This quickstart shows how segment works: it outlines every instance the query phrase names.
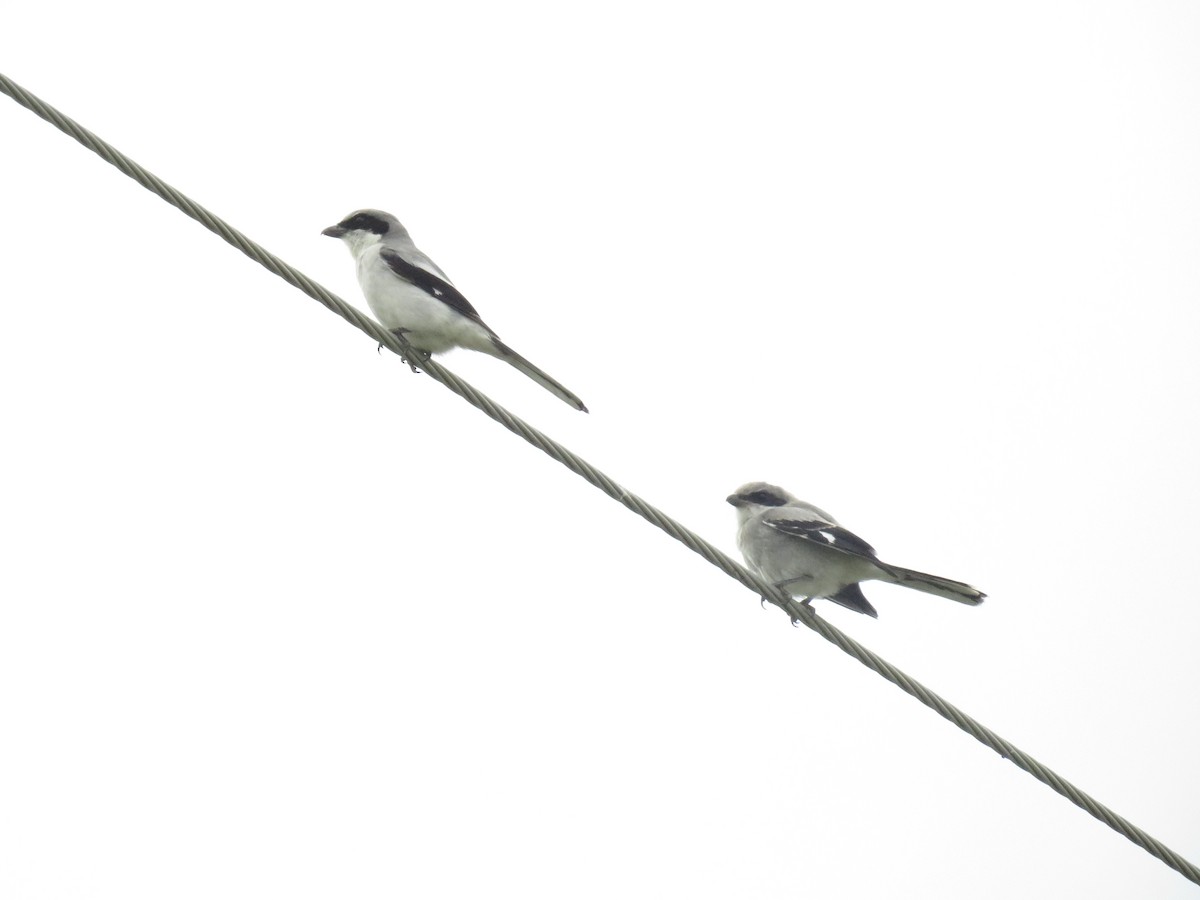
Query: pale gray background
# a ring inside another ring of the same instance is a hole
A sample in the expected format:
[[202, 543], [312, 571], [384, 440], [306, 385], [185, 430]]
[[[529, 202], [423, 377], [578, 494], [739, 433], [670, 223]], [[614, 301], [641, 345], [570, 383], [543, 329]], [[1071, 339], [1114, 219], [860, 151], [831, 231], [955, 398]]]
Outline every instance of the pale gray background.
[[[1197, 704], [1200, 205], [1200, 11], [1191, 3], [387, 4], [210, 3], [193, 10], [74, 2], [5, 12], [0, 68], [350, 301], [361, 302], [348, 253], [318, 232], [359, 205], [393, 210], [504, 338], [583, 397], [594, 413], [578, 415], [497, 361], [461, 353], [450, 367], [730, 553], [734, 552], [730, 489], [767, 478], [832, 511], [894, 562], [977, 583], [991, 598], [976, 610], [888, 586], [868, 586], [878, 622], [823, 604], [821, 614], [1193, 860], [1200, 860]], [[671, 897], [1127, 898], [1196, 896], [1184, 879], [805, 630], [485, 418], [7, 99], [0, 101], [4, 440], [0, 641], [0, 893], [10, 898]]]

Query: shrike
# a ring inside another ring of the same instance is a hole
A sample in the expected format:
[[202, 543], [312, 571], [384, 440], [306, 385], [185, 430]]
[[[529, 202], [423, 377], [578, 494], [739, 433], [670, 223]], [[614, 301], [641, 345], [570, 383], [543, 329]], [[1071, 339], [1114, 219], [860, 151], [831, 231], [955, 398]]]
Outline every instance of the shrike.
[[405, 228], [394, 216], [378, 210], [366, 209], [354, 212], [337, 224], [323, 230], [321, 234], [340, 239], [346, 244], [355, 260], [358, 280], [372, 312], [384, 327], [400, 335], [416, 349], [428, 354], [442, 353], [457, 346], [491, 355], [506, 362], [576, 409], [587, 412], [582, 401], [558, 382], [504, 344], [434, 262], [416, 247]]
[[739, 524], [737, 543], [748, 565], [762, 577], [808, 604], [813, 598], [827, 598], [840, 605], [877, 618], [877, 613], [858, 587], [861, 581], [881, 580], [971, 605], [979, 605], [986, 595], [967, 584], [882, 563], [870, 545], [840, 525], [830, 515], [781, 488], [761, 481], [744, 485], [726, 499], [737, 509]]

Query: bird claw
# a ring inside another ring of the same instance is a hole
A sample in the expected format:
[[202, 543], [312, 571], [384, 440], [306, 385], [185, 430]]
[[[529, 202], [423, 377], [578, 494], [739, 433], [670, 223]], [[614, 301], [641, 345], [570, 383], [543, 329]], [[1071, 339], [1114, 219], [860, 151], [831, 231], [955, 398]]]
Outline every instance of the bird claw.
[[[799, 607], [810, 619], [815, 619], [817, 616], [816, 610], [811, 606], [805, 603], [801, 603]], [[791, 616], [790, 619], [791, 623], [794, 627], [801, 623], [801, 618], [797, 616]]]
[[418, 364], [426, 362], [431, 358], [432, 354], [424, 351], [417, 350], [415, 355], [417, 356], [418, 362], [416, 363], [406, 357], [402, 357], [402, 361], [408, 365], [414, 374], [419, 374]]
[[[812, 618], [816, 617], [816, 611], [811, 604], [813, 597], [809, 596], [800, 601], [799, 607], [807, 615]], [[790, 616], [792, 626], [795, 627], [802, 621], [797, 616]]]
[[[401, 354], [401, 361], [409, 366], [412, 373], [419, 374], [418, 364], [426, 361], [430, 358], [432, 354], [412, 347], [408, 343], [405, 334], [410, 333], [410, 329], [402, 328], [391, 329], [391, 333], [401, 340], [402, 345], [414, 351], [415, 362], [407, 356]], [[382, 349], [382, 343], [378, 347]]]

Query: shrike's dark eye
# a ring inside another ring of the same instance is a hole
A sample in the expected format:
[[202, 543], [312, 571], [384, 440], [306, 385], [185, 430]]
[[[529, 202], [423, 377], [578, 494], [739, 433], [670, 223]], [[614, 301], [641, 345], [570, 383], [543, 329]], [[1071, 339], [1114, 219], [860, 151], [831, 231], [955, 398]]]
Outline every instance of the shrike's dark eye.
[[348, 230], [361, 230], [370, 232], [380, 235], [386, 235], [390, 228], [388, 223], [376, 216], [364, 213], [359, 213], [338, 224]]
[[767, 506], [782, 506], [786, 503], [785, 499], [769, 491], [761, 490], [750, 494], [745, 498], [756, 504]]

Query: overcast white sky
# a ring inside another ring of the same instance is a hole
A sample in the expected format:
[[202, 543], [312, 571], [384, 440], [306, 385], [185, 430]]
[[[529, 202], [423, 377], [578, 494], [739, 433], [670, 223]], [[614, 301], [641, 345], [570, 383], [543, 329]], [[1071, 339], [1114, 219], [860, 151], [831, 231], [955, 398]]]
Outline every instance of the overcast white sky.
[[[506, 406], [732, 554], [735, 516], [723, 498], [745, 480], [769, 479], [830, 510], [892, 562], [973, 582], [991, 595], [977, 610], [885, 585], [867, 585], [878, 622], [822, 603], [819, 613], [1193, 861], [1200, 861], [1200, 590], [1194, 577], [1200, 506], [1200, 10], [1192, 3], [637, 3], [207, 4], [191, 13], [73, 0], [6, 11], [0, 69], [348, 300], [362, 304], [348, 253], [319, 231], [361, 205], [394, 211], [507, 341], [578, 393], [593, 412], [578, 415], [496, 360], [461, 353], [443, 361]], [[0, 98], [3, 438], [0, 597], [0, 890], [6, 898], [636, 897], [1167, 898], [1195, 896], [1195, 886], [776, 610], [394, 357], [7, 98]]]

